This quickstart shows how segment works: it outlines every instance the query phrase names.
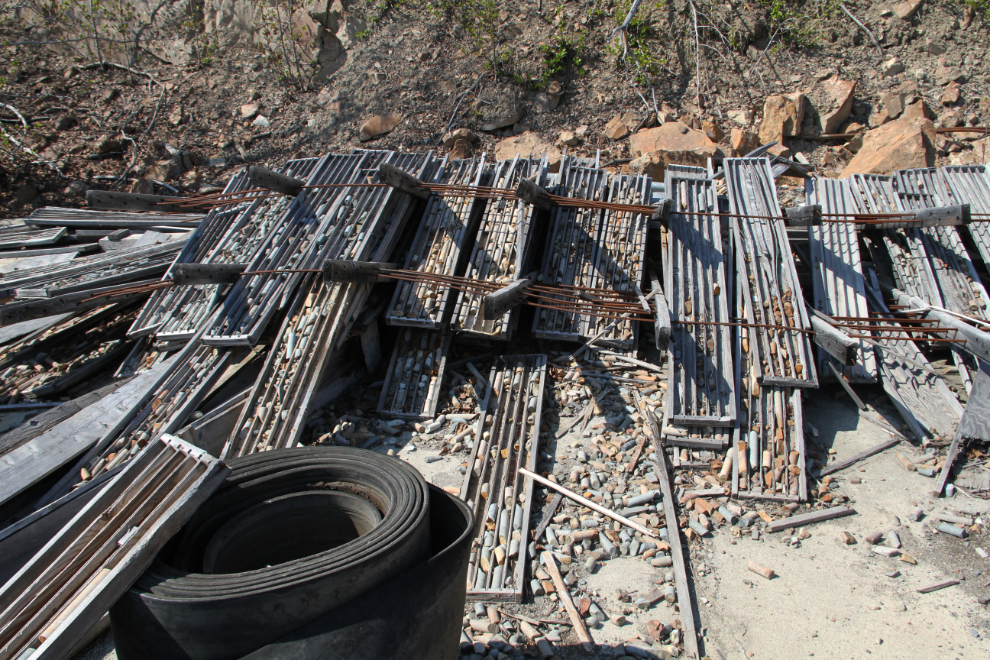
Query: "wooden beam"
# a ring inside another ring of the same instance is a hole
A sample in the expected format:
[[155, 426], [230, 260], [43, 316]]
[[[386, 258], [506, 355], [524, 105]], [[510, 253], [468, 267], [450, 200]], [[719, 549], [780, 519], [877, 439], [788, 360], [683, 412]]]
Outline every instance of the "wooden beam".
[[348, 260], [328, 259], [323, 264], [323, 276], [325, 282], [339, 282], [343, 283], [352, 282], [361, 283], [386, 281], [381, 272], [381, 270], [391, 270], [400, 268], [399, 264], [383, 262], [365, 262]]
[[667, 198], [661, 199], [651, 215], [649, 219], [652, 222], [661, 222], [662, 224], [666, 224], [672, 209], [672, 199], [668, 197]]
[[821, 205], [808, 205], [804, 206], [786, 208], [785, 213], [788, 227], [801, 227], [818, 226], [822, 224], [822, 209]]
[[125, 381], [117, 381], [69, 401], [59, 404], [54, 408], [38, 415], [0, 436], [0, 457], [10, 452], [89, 406], [99, 401], [122, 387]]
[[[915, 212], [915, 220], [920, 222], [920, 227], [951, 226], [956, 226], [970, 224], [972, 220], [969, 204], [962, 204], [942, 207], [920, 209]], [[919, 226], [918, 222], [909, 225], [915, 227]]]
[[772, 521], [768, 528], [769, 533], [773, 533], [788, 529], [816, 523], [850, 515], [857, 513], [853, 508], [841, 506], [838, 506], [827, 509], [798, 515]]
[[481, 320], [496, 320], [500, 318], [522, 301], [526, 294], [526, 289], [533, 284], [533, 279], [527, 278], [514, 281], [500, 289], [483, 297]]
[[408, 173], [394, 166], [387, 163], [382, 163], [379, 168], [379, 178], [381, 182], [386, 184], [401, 191], [424, 200], [429, 198], [431, 191], [425, 187], [422, 181]]
[[990, 431], [990, 377], [981, 368], [978, 372], [963, 415], [949, 449], [943, 466], [939, 474], [933, 494], [937, 497], [941, 497], [952, 471], [953, 464], [957, 460], [961, 446], [971, 439], [983, 439]]
[[809, 307], [809, 316], [812, 328], [815, 332], [814, 340], [816, 344], [838, 360], [842, 364], [846, 366], [854, 365], [858, 356], [858, 341], [849, 337], [840, 329], [831, 323], [832, 319], [821, 312]]
[[516, 196], [525, 202], [542, 210], [550, 210], [558, 205], [551, 197], [548, 191], [530, 179], [524, 178], [519, 181], [516, 191]]
[[680, 525], [675, 506], [675, 501], [665, 452], [659, 427], [653, 414], [644, 407], [637, 391], [632, 390], [637, 408], [646, 421], [646, 430], [650, 434], [654, 450], [654, 458], [662, 495], [662, 499], [675, 580], [676, 593], [684, 636], [684, 646], [686, 657], [693, 660], [698, 660], [700, 656], [697, 632], [694, 615], [694, 605], [687, 579], [687, 573], [683, 547], [681, 542]]
[[648, 259], [646, 265], [651, 288], [654, 296], [655, 314], [655, 334], [656, 348], [661, 351], [666, 351], [669, 345], [672, 330], [668, 305], [657, 274], [660, 270], [653, 261]]
[[261, 166], [251, 166], [248, 171], [249, 179], [252, 185], [290, 196], [295, 197], [301, 192], [305, 182], [299, 179], [282, 174]]
[[93, 190], [89, 190], [86, 195], [88, 208], [102, 210], [153, 211], [163, 212], [168, 211], [178, 211], [189, 212], [198, 207], [176, 206], [180, 203], [187, 203], [187, 199], [180, 197]]
[[247, 267], [245, 263], [227, 264], [181, 263], [176, 263], [171, 268], [170, 275], [173, 282], [178, 285], [211, 284], [230, 284], [238, 281]]

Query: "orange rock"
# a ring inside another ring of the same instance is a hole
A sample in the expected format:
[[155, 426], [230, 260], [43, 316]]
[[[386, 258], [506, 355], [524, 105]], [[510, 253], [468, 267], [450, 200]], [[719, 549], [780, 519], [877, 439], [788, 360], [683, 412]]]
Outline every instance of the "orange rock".
[[536, 132], [527, 131], [511, 137], [506, 138], [496, 143], [494, 153], [496, 160], [509, 160], [518, 154], [522, 157], [541, 158], [545, 152], [549, 158], [549, 172], [558, 172], [562, 153], [559, 148], [543, 140]]
[[906, 117], [867, 132], [864, 137], [862, 146], [840, 175], [844, 178], [856, 173], [890, 174], [893, 170], [930, 167], [935, 164], [935, 140], [934, 125], [927, 119], [910, 120]]
[[362, 142], [371, 140], [391, 132], [402, 121], [403, 117], [398, 115], [384, 116], [376, 115], [367, 120], [360, 128], [359, 138]]
[[764, 113], [759, 132], [760, 139], [763, 144], [775, 141], [780, 142], [783, 137], [800, 135], [807, 99], [803, 93], [798, 93], [771, 96], [766, 99], [764, 105]]

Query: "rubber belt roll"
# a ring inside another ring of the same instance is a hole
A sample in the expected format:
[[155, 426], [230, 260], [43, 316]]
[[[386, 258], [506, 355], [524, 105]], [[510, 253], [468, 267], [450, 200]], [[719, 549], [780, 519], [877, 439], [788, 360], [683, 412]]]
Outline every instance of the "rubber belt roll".
[[225, 482], [159, 554], [154, 563], [110, 612], [118, 659], [223, 660], [245, 657], [260, 660], [271, 658], [456, 658], [463, 607], [472, 515], [466, 504], [425, 482], [421, 475], [405, 462], [370, 451], [332, 447], [311, 447], [258, 453], [229, 461], [232, 471]]

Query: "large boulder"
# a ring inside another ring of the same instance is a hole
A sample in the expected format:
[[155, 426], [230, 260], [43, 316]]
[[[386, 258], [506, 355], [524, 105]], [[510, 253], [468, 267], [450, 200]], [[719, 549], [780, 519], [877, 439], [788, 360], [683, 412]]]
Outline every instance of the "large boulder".
[[763, 118], [759, 132], [759, 136], [762, 143], [779, 142], [785, 137], [799, 136], [802, 124], [807, 100], [803, 93], [798, 92], [790, 94], [769, 96], [765, 101]]
[[845, 177], [859, 173], [889, 174], [895, 170], [930, 167], [934, 166], [936, 153], [935, 145], [936, 137], [934, 126], [930, 120], [924, 118], [916, 119], [902, 118], [865, 133], [862, 146], [854, 157], [847, 165], [840, 176]]
[[704, 132], [692, 129], [680, 121], [671, 121], [659, 127], [637, 131], [630, 138], [630, 152], [633, 157], [639, 157], [652, 152], [682, 152], [695, 153], [704, 158], [712, 157], [718, 159], [722, 157], [721, 153], [716, 144]]
[[532, 131], [526, 131], [517, 135], [503, 139], [496, 143], [494, 156], [496, 160], [508, 160], [514, 158], [517, 154], [523, 158], [541, 158], [545, 152], [548, 157], [550, 173], [559, 171], [562, 154], [559, 148], [545, 141], [536, 133]]
[[827, 99], [827, 107], [818, 108], [821, 129], [824, 134], [837, 133], [840, 125], [847, 120], [851, 112], [856, 84], [855, 81], [848, 81], [833, 77], [822, 83], [823, 91]]

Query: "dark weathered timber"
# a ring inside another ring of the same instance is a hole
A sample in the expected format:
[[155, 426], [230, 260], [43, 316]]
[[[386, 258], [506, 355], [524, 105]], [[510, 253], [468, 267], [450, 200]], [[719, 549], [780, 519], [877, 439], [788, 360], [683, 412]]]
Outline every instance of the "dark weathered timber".
[[418, 178], [388, 163], [382, 163], [379, 168], [379, 177], [381, 182], [386, 184], [401, 191], [422, 199], [428, 199], [431, 193]]
[[849, 337], [839, 329], [814, 315], [810, 315], [811, 327], [815, 332], [814, 340], [816, 344], [838, 360], [842, 364], [848, 366], [856, 363], [859, 342]]
[[280, 173], [261, 166], [251, 166], [249, 169], [249, 177], [251, 184], [286, 195], [294, 197], [298, 196], [302, 190], [305, 182], [297, 178]]
[[918, 593], [926, 594], [959, 584], [959, 580], [952, 579], [940, 582], [934, 584], [917, 590]]
[[485, 296], [482, 302], [482, 320], [495, 320], [500, 318], [511, 309], [521, 303], [526, 294], [526, 290], [534, 282], [529, 278], [517, 280], [494, 292]]
[[230, 264], [224, 263], [174, 263], [170, 271], [171, 279], [177, 285], [216, 284], [228, 284], [236, 282], [247, 268], [247, 264], [241, 263], [234, 263]]
[[516, 196], [526, 202], [542, 210], [549, 210], [558, 205], [551, 197], [549, 192], [535, 182], [526, 178], [522, 178], [516, 190]]
[[785, 208], [785, 213], [787, 217], [787, 225], [791, 227], [800, 227], [817, 226], [822, 224], [822, 217], [821, 213], [822, 209], [820, 205], [805, 205], [807, 206]]
[[662, 499], [666, 524], [669, 534], [669, 541], [675, 579], [675, 585], [681, 618], [686, 656], [695, 659], [700, 658], [694, 614], [694, 607], [688, 582], [686, 564], [681, 540], [679, 519], [677, 514], [665, 450], [661, 440], [662, 436], [655, 417], [644, 407], [637, 392], [633, 389], [633, 395], [639, 412], [644, 415], [647, 422], [646, 428], [651, 437], [654, 459], [662, 493]]
[[323, 271], [324, 282], [351, 283], [371, 283], [385, 281], [381, 271], [388, 269], [397, 269], [401, 267], [398, 263], [375, 262], [363, 262], [350, 260], [332, 259], [324, 260]]
[[533, 537], [535, 539], [541, 539], [552, 519], [562, 503], [563, 496], [560, 492], [556, 493], [548, 506], [546, 511], [539, 524]]
[[89, 190], [86, 195], [88, 208], [100, 210], [153, 211], [166, 211], [187, 212], [192, 209], [188, 206], [177, 206], [181, 203], [186, 204], [187, 200], [181, 197], [107, 191]]
[[649, 219], [652, 222], [660, 222], [666, 225], [672, 206], [672, 199], [668, 197], [667, 198], [661, 199]]

